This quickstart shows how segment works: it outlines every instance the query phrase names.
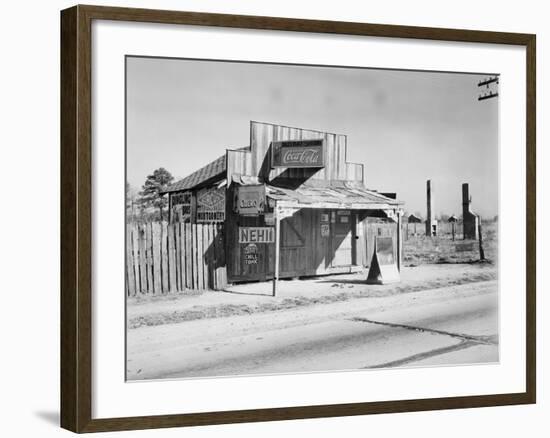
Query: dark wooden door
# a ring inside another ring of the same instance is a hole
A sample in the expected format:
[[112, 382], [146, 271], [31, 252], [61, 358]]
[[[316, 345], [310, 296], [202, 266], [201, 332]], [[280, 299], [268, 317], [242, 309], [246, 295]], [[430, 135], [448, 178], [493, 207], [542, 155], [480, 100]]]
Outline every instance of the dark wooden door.
[[299, 211], [291, 217], [288, 217], [280, 221], [281, 226], [280, 239], [280, 277], [289, 277], [305, 275], [307, 265], [306, 248], [308, 231], [307, 226], [307, 214], [303, 211]]

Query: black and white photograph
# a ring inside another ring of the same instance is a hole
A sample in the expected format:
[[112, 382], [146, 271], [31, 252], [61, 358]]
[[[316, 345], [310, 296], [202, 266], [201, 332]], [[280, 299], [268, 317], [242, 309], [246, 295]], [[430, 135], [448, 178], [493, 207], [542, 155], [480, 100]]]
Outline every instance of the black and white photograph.
[[494, 72], [442, 72], [337, 66], [126, 56], [126, 238], [125, 242], [126, 380], [180, 379], [351, 371], [411, 367], [434, 367], [499, 363], [499, 74]]
[[433, 0], [378, 2], [323, 2], [231, 0], [117, 0], [85, 2], [3, 2], [2, 137], [2, 293], [2, 436], [52, 438], [99, 433], [98, 437], [223, 438], [339, 437], [371, 435], [413, 438], [546, 437], [550, 399], [550, 379], [540, 379], [550, 363], [550, 327], [544, 313], [549, 270], [543, 263], [550, 241], [547, 223], [550, 157], [543, 146], [549, 141], [550, 91], [543, 78], [550, 76], [550, 28], [544, 2], [462, 2], [451, 5]]

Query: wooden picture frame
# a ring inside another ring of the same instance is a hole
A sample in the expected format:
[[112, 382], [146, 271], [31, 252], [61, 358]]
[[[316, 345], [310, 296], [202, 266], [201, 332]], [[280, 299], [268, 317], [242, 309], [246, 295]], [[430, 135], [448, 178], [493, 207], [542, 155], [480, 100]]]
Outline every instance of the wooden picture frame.
[[[91, 432], [266, 421], [449, 409], [536, 403], [536, 161], [535, 140], [536, 82], [535, 78], [536, 36], [528, 34], [479, 31], [267, 17], [88, 6], [76, 6], [61, 12], [61, 426], [75, 432]], [[167, 415], [92, 419], [92, 412], [92, 190], [91, 122], [92, 110], [91, 71], [92, 67], [91, 30], [93, 20], [105, 20], [286, 31], [363, 36], [516, 45], [526, 47], [526, 162], [526, 301], [526, 392], [516, 393], [324, 405]]]

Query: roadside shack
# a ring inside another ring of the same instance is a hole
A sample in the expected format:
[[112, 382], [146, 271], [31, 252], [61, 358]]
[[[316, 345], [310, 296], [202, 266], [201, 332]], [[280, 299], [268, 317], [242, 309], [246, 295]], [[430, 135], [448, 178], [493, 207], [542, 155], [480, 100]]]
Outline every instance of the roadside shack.
[[238, 149], [228, 149], [225, 154], [192, 174], [168, 187], [170, 222], [217, 223], [223, 227], [227, 279], [229, 283], [352, 272], [370, 265], [376, 236], [392, 237], [394, 258], [399, 269], [401, 265], [402, 251], [401, 223], [402, 205], [393, 193], [382, 193], [365, 188], [364, 165], [346, 161], [347, 137], [343, 135], [252, 121], [250, 125], [250, 146]]

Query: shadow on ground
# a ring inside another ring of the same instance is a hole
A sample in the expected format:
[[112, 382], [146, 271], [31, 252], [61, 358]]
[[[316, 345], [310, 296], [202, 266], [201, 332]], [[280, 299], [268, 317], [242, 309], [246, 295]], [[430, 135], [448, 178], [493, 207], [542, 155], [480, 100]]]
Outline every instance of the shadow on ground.
[[55, 426], [59, 426], [60, 424], [60, 415], [58, 411], [39, 411], [35, 412], [36, 416], [45, 422]]

